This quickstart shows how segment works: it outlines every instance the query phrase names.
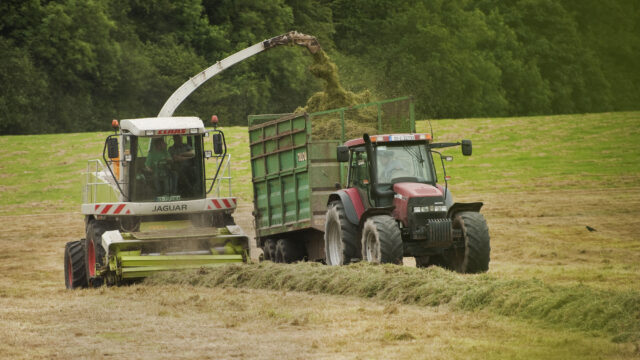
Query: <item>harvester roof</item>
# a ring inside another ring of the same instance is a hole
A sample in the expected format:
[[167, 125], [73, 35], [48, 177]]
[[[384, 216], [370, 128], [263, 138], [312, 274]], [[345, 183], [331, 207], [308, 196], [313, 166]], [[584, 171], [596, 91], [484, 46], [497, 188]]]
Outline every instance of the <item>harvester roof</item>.
[[201, 133], [205, 132], [204, 123], [197, 117], [156, 117], [154, 118], [127, 119], [120, 121], [120, 127], [123, 132], [128, 132], [134, 135], [139, 136], [193, 134]]
[[[424, 141], [431, 142], [432, 140], [431, 134], [425, 133], [421, 133], [417, 134], [394, 134], [374, 135], [370, 136], [371, 142], [379, 144], [384, 143], [400, 142], [413, 141]], [[348, 147], [358, 146], [364, 144], [364, 139], [361, 137], [355, 139], [349, 140], [344, 144]]]

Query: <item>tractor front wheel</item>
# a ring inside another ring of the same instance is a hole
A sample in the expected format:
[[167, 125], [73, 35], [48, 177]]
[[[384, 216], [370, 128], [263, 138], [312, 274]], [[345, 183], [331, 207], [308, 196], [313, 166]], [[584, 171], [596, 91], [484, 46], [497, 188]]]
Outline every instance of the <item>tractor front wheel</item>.
[[86, 269], [84, 254], [84, 247], [82, 241], [75, 241], [71, 242], [68, 242], [65, 247], [64, 261], [65, 283], [67, 289], [74, 289], [87, 287], [87, 282], [85, 273]]
[[461, 229], [464, 237], [464, 247], [449, 249], [448, 256], [449, 268], [460, 273], [480, 273], [488, 271], [490, 259], [490, 237], [487, 224], [482, 214], [475, 212], [461, 212], [455, 216], [454, 220], [452, 225], [454, 229]]
[[325, 244], [326, 265], [342, 265], [349, 264], [351, 260], [360, 258], [360, 245], [356, 237], [357, 230], [355, 225], [348, 221], [343, 205], [341, 201], [334, 201], [329, 204], [326, 215], [324, 240]]
[[401, 264], [403, 256], [403, 245], [400, 230], [394, 218], [387, 215], [378, 215], [368, 218], [363, 226], [362, 235], [362, 255], [364, 260], [373, 263], [386, 263]]

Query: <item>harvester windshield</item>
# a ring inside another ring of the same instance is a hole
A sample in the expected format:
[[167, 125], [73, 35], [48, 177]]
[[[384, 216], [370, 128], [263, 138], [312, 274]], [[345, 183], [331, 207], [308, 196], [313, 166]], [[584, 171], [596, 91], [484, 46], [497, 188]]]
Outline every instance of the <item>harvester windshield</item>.
[[409, 182], [434, 183], [434, 175], [431, 161], [424, 145], [422, 144], [401, 144], [392, 146], [382, 145], [376, 146], [377, 157], [378, 179], [378, 183], [383, 184], [387, 184], [399, 182]]
[[132, 164], [129, 181], [131, 185], [130, 194], [131, 201], [174, 201], [200, 199], [205, 197], [203, 166], [203, 148], [201, 135], [170, 135], [168, 136], [141, 137], [131, 136], [129, 142], [125, 142], [125, 149], [130, 151], [132, 155]]

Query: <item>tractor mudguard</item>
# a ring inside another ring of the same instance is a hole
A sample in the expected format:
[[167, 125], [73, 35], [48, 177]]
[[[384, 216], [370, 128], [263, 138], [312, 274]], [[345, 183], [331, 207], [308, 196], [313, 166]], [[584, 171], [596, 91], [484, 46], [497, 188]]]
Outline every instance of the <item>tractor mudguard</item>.
[[471, 203], [455, 203], [448, 209], [447, 218], [454, 219], [457, 213], [462, 212], [479, 212], [483, 205], [483, 202], [475, 202]]
[[338, 200], [342, 202], [348, 221], [354, 225], [358, 225], [360, 217], [365, 212], [360, 197], [360, 195], [355, 188], [340, 190], [331, 194], [329, 197], [328, 203]]

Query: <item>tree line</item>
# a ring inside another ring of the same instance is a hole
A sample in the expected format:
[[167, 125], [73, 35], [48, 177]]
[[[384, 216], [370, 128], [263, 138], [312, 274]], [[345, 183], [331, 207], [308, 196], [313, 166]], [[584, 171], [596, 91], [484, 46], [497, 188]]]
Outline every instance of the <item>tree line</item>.
[[[640, 109], [640, 3], [634, 0], [315, 0], [3, 0], [0, 9], [0, 134], [17, 134], [108, 130], [112, 119], [155, 116], [169, 95], [190, 77], [219, 60], [257, 42], [293, 30], [316, 36], [338, 67], [344, 87], [354, 91], [370, 90], [377, 99], [413, 94], [418, 118], [505, 116], [635, 110]], [[307, 71], [312, 59], [303, 47], [279, 47], [232, 67], [199, 88], [178, 110], [176, 115], [195, 115], [205, 119], [216, 113], [224, 124], [245, 125], [247, 114], [292, 112], [323, 85]]]

